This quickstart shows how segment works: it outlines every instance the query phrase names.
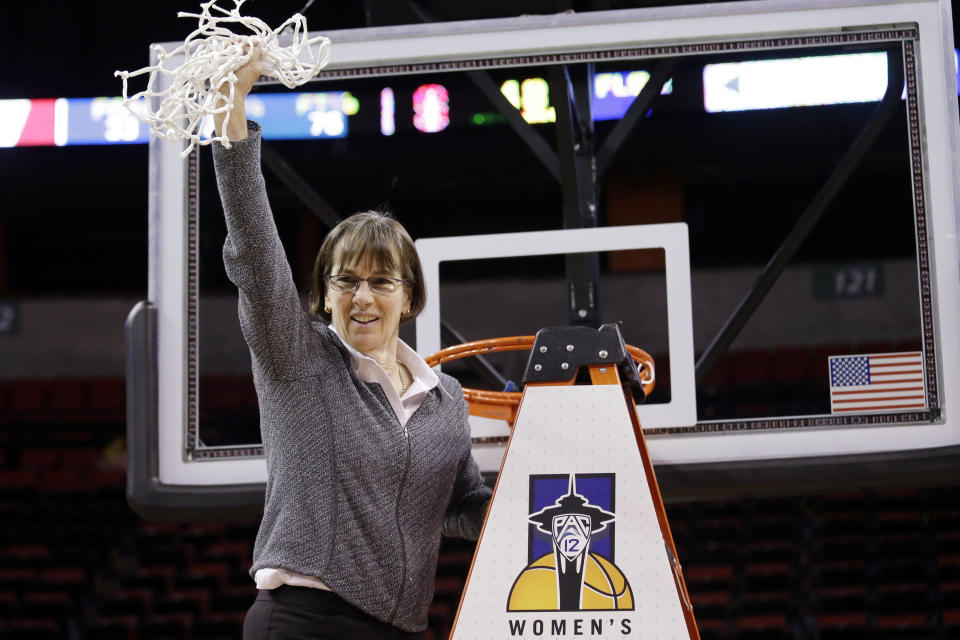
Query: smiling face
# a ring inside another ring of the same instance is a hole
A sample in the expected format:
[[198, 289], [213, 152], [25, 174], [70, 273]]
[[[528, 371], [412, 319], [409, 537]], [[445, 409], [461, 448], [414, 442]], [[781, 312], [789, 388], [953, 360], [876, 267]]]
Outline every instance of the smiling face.
[[[391, 293], [373, 293], [368, 283], [363, 280], [355, 292], [338, 290], [328, 286], [325, 298], [326, 305], [330, 307], [332, 320], [339, 336], [355, 349], [383, 363], [395, 356], [401, 316], [410, 309], [411, 296], [408, 287], [401, 286]], [[365, 259], [352, 266], [341, 265], [339, 259], [335, 262], [330, 274], [355, 276], [359, 278], [382, 276], [401, 279], [402, 274], [376, 266], [371, 260]]]
[[[383, 276], [403, 279], [406, 286], [392, 294], [403, 301], [401, 323], [415, 319], [425, 305], [426, 295], [422, 270], [414, 242], [402, 225], [385, 212], [365, 211], [353, 215], [336, 225], [325, 238], [315, 260], [311, 281], [309, 311], [327, 321], [332, 320], [340, 335], [346, 340], [350, 323], [335, 317], [334, 309], [343, 299], [342, 294], [347, 293], [346, 299], [352, 298], [355, 293], [361, 297], [355, 306], [361, 306], [366, 302], [363, 298], [370, 295], [367, 284], [361, 284], [357, 292], [343, 292], [330, 288], [328, 277], [335, 275], [346, 275], [358, 277]], [[388, 296], [372, 294], [378, 299], [373, 302], [386, 304]], [[349, 309], [345, 317], [349, 320]]]

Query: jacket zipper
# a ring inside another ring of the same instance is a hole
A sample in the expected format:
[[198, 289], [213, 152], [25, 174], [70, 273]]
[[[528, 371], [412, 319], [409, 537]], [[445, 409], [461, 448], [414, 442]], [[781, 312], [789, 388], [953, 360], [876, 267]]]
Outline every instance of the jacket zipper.
[[408, 473], [411, 454], [410, 447], [409, 434], [405, 424], [403, 429], [406, 451], [405, 462], [399, 486], [395, 508], [395, 519], [398, 529], [401, 551], [401, 576], [400, 587], [394, 608], [389, 618], [389, 623], [393, 623], [397, 614], [402, 598], [405, 586], [406, 576], [406, 562], [405, 543], [403, 537], [403, 532], [400, 520], [400, 502], [404, 483]]

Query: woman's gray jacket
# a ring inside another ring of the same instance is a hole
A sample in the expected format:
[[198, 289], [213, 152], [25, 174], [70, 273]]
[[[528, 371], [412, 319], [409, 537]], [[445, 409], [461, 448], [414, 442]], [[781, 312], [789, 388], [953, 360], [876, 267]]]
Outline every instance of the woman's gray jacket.
[[312, 322], [303, 309], [270, 209], [260, 166], [260, 129], [251, 121], [249, 137], [226, 148], [214, 143], [213, 158], [228, 231], [223, 253], [227, 274], [239, 290], [239, 320], [251, 354], [268, 475], [263, 517], [255, 543], [251, 576], [260, 568], [275, 567], [318, 578], [342, 598], [375, 617], [407, 631], [421, 631], [427, 626], [427, 611], [433, 595], [440, 534], [474, 539], [479, 535], [490, 494], [472, 456], [467, 410], [458, 381], [439, 373], [441, 388], [434, 388], [403, 428], [378, 384], [359, 379], [344, 346], [327, 325]]

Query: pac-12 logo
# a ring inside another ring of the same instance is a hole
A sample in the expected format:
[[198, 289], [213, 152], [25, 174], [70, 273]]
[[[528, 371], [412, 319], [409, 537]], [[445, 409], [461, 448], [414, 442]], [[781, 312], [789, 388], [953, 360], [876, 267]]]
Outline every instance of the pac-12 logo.
[[507, 606], [507, 611], [557, 611], [634, 610], [632, 591], [627, 580], [614, 561], [615, 527], [614, 501], [615, 495], [615, 474], [531, 475], [528, 524], [528, 564], [517, 577], [511, 589]]

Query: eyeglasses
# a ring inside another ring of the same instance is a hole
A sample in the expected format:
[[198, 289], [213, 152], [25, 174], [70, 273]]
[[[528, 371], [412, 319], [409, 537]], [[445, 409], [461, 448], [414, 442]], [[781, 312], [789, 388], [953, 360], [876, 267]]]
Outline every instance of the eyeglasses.
[[395, 292], [400, 286], [408, 281], [404, 279], [393, 278], [381, 276], [374, 276], [366, 278], [361, 278], [356, 276], [344, 275], [331, 275], [325, 277], [331, 287], [337, 291], [346, 292], [357, 292], [361, 282], [366, 281], [371, 291], [376, 294], [389, 294]]

